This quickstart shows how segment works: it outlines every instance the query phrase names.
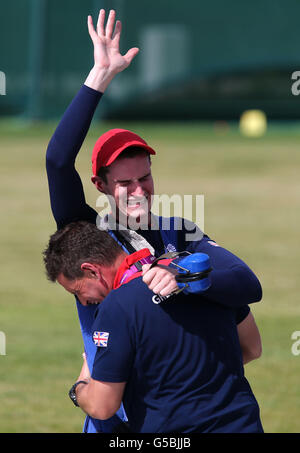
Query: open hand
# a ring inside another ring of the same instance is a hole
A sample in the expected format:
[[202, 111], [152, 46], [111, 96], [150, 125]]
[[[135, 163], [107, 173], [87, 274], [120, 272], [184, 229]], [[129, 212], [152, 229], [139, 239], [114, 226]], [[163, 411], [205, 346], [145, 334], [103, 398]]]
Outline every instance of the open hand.
[[[125, 55], [121, 55], [119, 47], [122, 25], [118, 19], [116, 22], [116, 14], [114, 10], [110, 10], [106, 25], [105, 27], [105, 10], [101, 9], [99, 13], [96, 29], [94, 27], [92, 17], [88, 15], [88, 30], [94, 46], [94, 67], [92, 71], [92, 76], [88, 77], [86, 84], [92, 88], [97, 89], [103, 92], [106, 88], [114, 76], [128, 67], [133, 59], [140, 50], [136, 47], [129, 49]], [[97, 87], [90, 85], [97, 83]]]

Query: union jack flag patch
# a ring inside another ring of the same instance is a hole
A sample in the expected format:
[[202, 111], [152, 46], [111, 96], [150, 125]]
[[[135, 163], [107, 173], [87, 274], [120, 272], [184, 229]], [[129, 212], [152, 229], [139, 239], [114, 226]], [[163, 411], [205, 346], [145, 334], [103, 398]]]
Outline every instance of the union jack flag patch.
[[109, 333], [107, 332], [101, 332], [95, 331], [93, 334], [93, 340], [96, 346], [101, 347], [107, 347], [108, 340], [109, 336]]

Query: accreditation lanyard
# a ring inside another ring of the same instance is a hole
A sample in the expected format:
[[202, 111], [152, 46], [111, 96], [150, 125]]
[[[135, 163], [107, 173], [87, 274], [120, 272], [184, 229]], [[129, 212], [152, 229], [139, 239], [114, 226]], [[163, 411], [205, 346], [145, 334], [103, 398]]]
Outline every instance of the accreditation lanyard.
[[172, 253], [165, 254], [158, 258], [157, 258], [150, 253], [149, 249], [146, 248], [135, 252], [127, 256], [121, 264], [116, 274], [114, 281], [113, 289], [116, 289], [135, 278], [142, 276], [142, 265], [147, 264], [155, 265], [160, 264], [167, 266], [173, 261], [174, 257]]
[[139, 277], [142, 273], [141, 269], [143, 264], [151, 264], [156, 258], [150, 253], [149, 249], [146, 248], [135, 252], [127, 256], [121, 264], [116, 274], [114, 282], [113, 289], [119, 288], [122, 284], [126, 283], [134, 278]]

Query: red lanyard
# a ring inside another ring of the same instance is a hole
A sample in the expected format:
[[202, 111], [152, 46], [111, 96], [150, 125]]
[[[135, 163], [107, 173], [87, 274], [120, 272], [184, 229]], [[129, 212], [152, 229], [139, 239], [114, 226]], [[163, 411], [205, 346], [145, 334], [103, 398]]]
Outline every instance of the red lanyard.
[[157, 258], [150, 253], [149, 249], [145, 248], [131, 254], [127, 256], [121, 264], [116, 274], [114, 281], [113, 289], [117, 289], [123, 284], [127, 283], [133, 279], [138, 277], [142, 275], [142, 271], [140, 271], [137, 265], [152, 264], [155, 260], [155, 264], [159, 263], [168, 266], [174, 258], [173, 256], [169, 259], [168, 254], [162, 255], [162, 259]]
[[119, 268], [115, 277], [113, 289], [119, 288], [122, 284], [126, 283], [134, 278], [139, 277], [142, 273], [136, 265], [138, 262], [143, 265], [144, 264], [151, 264], [156, 258], [150, 253], [149, 249], [145, 248], [127, 256], [122, 263]]

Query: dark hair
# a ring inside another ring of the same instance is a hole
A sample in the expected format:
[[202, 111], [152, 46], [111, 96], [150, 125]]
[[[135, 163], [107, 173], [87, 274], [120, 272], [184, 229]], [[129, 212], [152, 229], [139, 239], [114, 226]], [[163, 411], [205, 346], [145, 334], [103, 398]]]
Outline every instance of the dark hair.
[[85, 262], [108, 266], [114, 263], [115, 259], [118, 257], [122, 250], [121, 246], [112, 238], [108, 232], [101, 230], [94, 224], [87, 222], [81, 221], [71, 223], [55, 232], [50, 238], [47, 248], [43, 251], [43, 257], [46, 270], [47, 278], [51, 281], [55, 282], [61, 273], [67, 278], [71, 280], [83, 277], [83, 272], [80, 265]]
[[[142, 147], [134, 146], [130, 146], [123, 151], [121, 153], [115, 160], [126, 158], [132, 158], [143, 155], [148, 157], [149, 161], [150, 162], [151, 162], [151, 158], [149, 153], [144, 149]], [[109, 172], [110, 165], [105, 167], [101, 167], [97, 175], [98, 176], [106, 183], [107, 183], [107, 175]]]

